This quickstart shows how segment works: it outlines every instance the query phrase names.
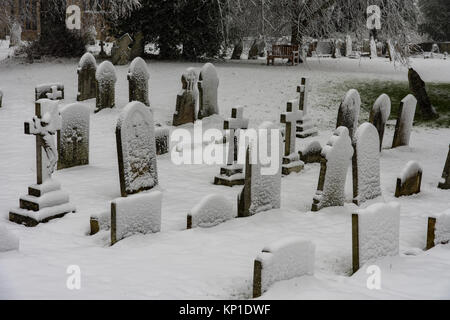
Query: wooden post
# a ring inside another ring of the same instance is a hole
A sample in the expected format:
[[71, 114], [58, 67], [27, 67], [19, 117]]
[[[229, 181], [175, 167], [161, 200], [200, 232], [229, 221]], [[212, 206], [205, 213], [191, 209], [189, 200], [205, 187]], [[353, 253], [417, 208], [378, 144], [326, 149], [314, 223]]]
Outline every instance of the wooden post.
[[436, 218], [432, 217], [429, 217], [428, 219], [427, 238], [426, 250], [428, 250], [432, 249], [435, 245], [435, 234]]
[[189, 229], [187, 230], [192, 229], [192, 216], [193, 215], [189, 214], [187, 216], [187, 229]]
[[253, 285], [253, 298], [257, 298], [261, 296], [262, 294], [262, 264], [260, 261], [256, 260], [254, 262], [254, 266]]
[[92, 218], [91, 216], [90, 221], [90, 234], [91, 236], [96, 234], [100, 231], [100, 227], [98, 219]]
[[117, 229], [116, 220], [117, 216], [116, 215], [116, 206], [115, 202], [112, 202], [111, 205], [111, 246], [112, 246], [117, 242], [117, 238], [116, 229]]
[[357, 214], [352, 214], [352, 257], [353, 273], [356, 273], [359, 269], [360, 268], [359, 261], [359, 215]]

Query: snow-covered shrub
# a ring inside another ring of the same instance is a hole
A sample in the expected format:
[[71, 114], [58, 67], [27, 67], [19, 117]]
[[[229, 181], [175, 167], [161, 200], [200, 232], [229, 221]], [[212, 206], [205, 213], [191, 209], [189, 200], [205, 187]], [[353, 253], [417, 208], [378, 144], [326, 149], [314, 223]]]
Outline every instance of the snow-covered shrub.
[[214, 194], [204, 197], [196, 206], [194, 206], [191, 210], [188, 216], [188, 222], [190, 215], [191, 223], [191, 228], [200, 227], [206, 228], [215, 226], [219, 224], [234, 218], [233, 208], [229, 201], [223, 196]]
[[0, 226], [0, 252], [3, 252], [15, 250], [19, 250], [19, 238], [12, 233], [5, 227], [1, 225]]

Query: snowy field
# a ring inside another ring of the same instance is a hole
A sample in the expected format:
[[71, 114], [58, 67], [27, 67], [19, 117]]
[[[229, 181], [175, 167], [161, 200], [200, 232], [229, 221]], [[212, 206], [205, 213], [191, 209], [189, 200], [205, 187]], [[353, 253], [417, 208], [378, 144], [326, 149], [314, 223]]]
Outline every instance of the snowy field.
[[[35, 138], [23, 134], [23, 123], [34, 115], [34, 85], [49, 82], [63, 82], [65, 87], [66, 104], [76, 101], [77, 79], [75, 60], [56, 60], [30, 65], [0, 61], [0, 89], [4, 91], [3, 106], [0, 110], [0, 224], [20, 237], [20, 251], [0, 253], [0, 298], [77, 299], [251, 299], [254, 259], [265, 246], [281, 238], [294, 236], [313, 241], [317, 245], [315, 275], [275, 284], [263, 297], [271, 299], [450, 299], [450, 246], [441, 246], [425, 253], [427, 217], [450, 208], [450, 193], [436, 188], [441, 176], [450, 140], [450, 129], [414, 128], [410, 146], [390, 150], [394, 129], [388, 127], [381, 156], [381, 180], [383, 196], [362, 206], [382, 201], [397, 201], [401, 204], [400, 257], [381, 259], [375, 263], [382, 269], [382, 291], [367, 290], [365, 267], [351, 278], [351, 214], [358, 208], [352, 204], [351, 175], [349, 169], [346, 192], [348, 203], [343, 208], [329, 208], [316, 213], [310, 212], [319, 174], [319, 164], [307, 165], [302, 172], [282, 179], [282, 208], [244, 219], [235, 219], [213, 228], [185, 230], [187, 213], [208, 193], [223, 194], [234, 206], [241, 187], [227, 188], [212, 185], [214, 177], [219, 173], [219, 166], [174, 166], [168, 154], [158, 158], [160, 189], [163, 193], [162, 232], [157, 234], [132, 236], [110, 247], [108, 231], [88, 237], [90, 214], [108, 211], [110, 202], [120, 196], [115, 134], [115, 125], [118, 114], [128, 101], [127, 66], [117, 66], [116, 108], [93, 114], [95, 100], [87, 101], [91, 109], [90, 165], [56, 172], [54, 176], [70, 194], [78, 212], [35, 228], [28, 228], [8, 222], [9, 209], [18, 205], [18, 199], [35, 180]], [[310, 59], [307, 64], [296, 67], [283, 66], [265, 67], [262, 61], [216, 64], [220, 79], [219, 94], [220, 115], [204, 121], [204, 127], [223, 127], [223, 118], [230, 116], [232, 106], [243, 105], [252, 128], [267, 120], [279, 123], [280, 112], [285, 110], [286, 101], [296, 97], [296, 88], [302, 76], [311, 77], [313, 87], [311, 101], [312, 115], [319, 121], [320, 135], [316, 138], [323, 144], [329, 140], [336, 122], [338, 104], [329, 102], [344, 96], [344, 92], [330, 92], [330, 88], [343, 81], [352, 79], [407, 80], [407, 70], [386, 60]], [[190, 66], [200, 68], [201, 64], [150, 62], [150, 101], [156, 122], [165, 125], [170, 124], [174, 110], [182, 72]], [[421, 194], [407, 198], [394, 199], [396, 177], [409, 160], [417, 160], [425, 168]], [[450, 61], [417, 59], [412, 62], [425, 81], [450, 82]], [[69, 291], [66, 286], [66, 268], [77, 264], [81, 269], [81, 290]], [[312, 140], [296, 140], [298, 148]], [[362, 113], [362, 121], [366, 121], [369, 115]]]

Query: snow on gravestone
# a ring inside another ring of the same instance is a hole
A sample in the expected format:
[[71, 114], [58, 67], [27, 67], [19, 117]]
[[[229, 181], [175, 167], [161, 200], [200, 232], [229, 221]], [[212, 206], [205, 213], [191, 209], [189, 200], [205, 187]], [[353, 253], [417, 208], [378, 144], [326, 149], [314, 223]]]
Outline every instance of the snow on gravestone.
[[346, 127], [339, 127], [334, 133], [327, 145], [322, 150], [321, 167], [317, 191], [313, 201], [312, 210], [313, 212], [317, 212], [323, 208], [337, 206], [343, 206], [345, 201], [345, 186], [348, 168], [354, 152], [348, 130]]
[[155, 138], [155, 132], [152, 112], [145, 105], [140, 102], [131, 102], [120, 113], [116, 128], [116, 136], [119, 172], [121, 191], [122, 198], [132, 194], [151, 189], [158, 184]]
[[49, 84], [42, 84], [35, 87], [35, 100], [37, 101], [41, 99], [59, 100], [63, 100], [64, 98], [64, 85], [59, 83], [51, 83]]
[[96, 99], [96, 112], [100, 111], [105, 108], [113, 108], [115, 105], [115, 84], [117, 80], [116, 73], [115, 69], [112, 63], [108, 61], [104, 61], [98, 66], [96, 73], [97, 88]]
[[391, 111], [391, 101], [388, 95], [382, 93], [377, 99], [374, 104], [372, 109], [371, 109], [369, 121], [371, 123], [375, 126], [379, 134], [380, 150], [381, 152], [384, 137], [385, 127], [390, 115]]
[[449, 150], [446, 162], [444, 168], [441, 181], [440, 182], [438, 186], [440, 189], [449, 190], [450, 188], [450, 144], [449, 146]]
[[7, 228], [1, 225], [0, 226], [0, 252], [4, 252], [8, 251], [19, 250], [19, 238], [8, 230]]
[[299, 277], [306, 276], [311, 276], [314, 274], [315, 254], [315, 246], [311, 241], [307, 241], [297, 238], [286, 238], [265, 247], [255, 260], [254, 265], [253, 292], [253, 298], [258, 298], [272, 285], [278, 281], [288, 280]]
[[410, 138], [413, 125], [414, 118], [417, 104], [416, 98], [411, 94], [410, 94], [401, 101], [401, 102], [397, 120], [395, 130], [392, 148], [396, 148], [402, 146], [408, 146], [410, 142]]
[[196, 108], [198, 97], [198, 86], [197, 88], [198, 77], [196, 71], [192, 68], [188, 68], [183, 74], [181, 78], [182, 86], [181, 92], [177, 95], [176, 106], [176, 110], [173, 116], [173, 126], [179, 126], [188, 123], [194, 123], [196, 119]]
[[379, 140], [378, 133], [375, 127], [369, 123], [364, 123], [357, 129], [355, 136], [355, 154], [353, 158], [353, 194], [354, 198], [353, 202], [358, 205], [368, 200], [374, 199], [381, 196], [380, 177], [380, 163]]
[[348, 128], [349, 134], [353, 142], [354, 135], [358, 126], [360, 110], [361, 105], [361, 101], [359, 93], [356, 89], [350, 89], [346, 94], [339, 108], [336, 128], [343, 126]]
[[148, 83], [150, 76], [147, 66], [146, 62], [140, 57], [136, 57], [131, 63], [128, 72], [127, 77], [129, 84], [129, 102], [138, 101], [150, 107], [149, 98], [149, 87]]
[[300, 160], [304, 162], [305, 164], [314, 163], [320, 163], [321, 159], [322, 147], [319, 141], [311, 141], [306, 147], [299, 151]]
[[377, 203], [365, 209], [359, 210], [358, 213], [352, 215], [352, 249], [353, 271], [355, 273], [365, 264], [387, 256], [395, 256], [399, 254], [400, 213], [400, 205], [397, 203]]
[[261, 212], [280, 208], [281, 202], [281, 162], [282, 158], [281, 147], [282, 139], [278, 128], [272, 122], [266, 122], [260, 125], [259, 130], [267, 130], [267, 141], [259, 141], [259, 146], [267, 144], [267, 152], [272, 155], [273, 154], [272, 158], [277, 157], [278, 164], [272, 164], [277, 166], [277, 170], [274, 174], [270, 174], [262, 169], [268, 169], [269, 165], [262, 164], [261, 154], [256, 145], [250, 145], [247, 149], [246, 155], [245, 184], [243, 190], [238, 196], [238, 217], [246, 217], [254, 215]]
[[82, 101], [94, 98], [96, 97], [96, 74], [97, 66], [95, 57], [89, 52], [84, 54], [80, 60], [77, 70], [78, 78], [78, 88], [77, 101]]
[[152, 191], [152, 192], [135, 195], [125, 198], [118, 198], [111, 203], [111, 245], [125, 238], [135, 234], [147, 234], [160, 232], [161, 228], [161, 219], [162, 193], [159, 191]]
[[62, 118], [62, 125], [61, 130], [58, 130], [57, 136], [58, 158], [57, 170], [90, 164], [89, 163], [89, 147], [90, 111], [89, 107], [80, 103], [75, 103], [65, 106], [60, 110]]
[[414, 161], [409, 161], [398, 177], [396, 186], [395, 197], [408, 196], [420, 193], [421, 189], [422, 176], [423, 170], [421, 166], [418, 162]]
[[442, 244], [448, 244], [450, 241], [450, 210], [446, 210], [446, 211], [442, 213], [429, 218], [428, 221], [427, 248], [427, 250], [432, 249], [434, 246]]
[[222, 195], [213, 194], [205, 197], [193, 208], [191, 210], [187, 217], [187, 229], [198, 227], [206, 228], [213, 227], [225, 222], [234, 218], [233, 208], [229, 201]]
[[199, 110], [198, 119], [202, 119], [210, 116], [219, 113], [218, 100], [218, 92], [219, 80], [216, 69], [212, 63], [206, 63], [202, 68], [200, 72], [198, 84], [199, 94]]

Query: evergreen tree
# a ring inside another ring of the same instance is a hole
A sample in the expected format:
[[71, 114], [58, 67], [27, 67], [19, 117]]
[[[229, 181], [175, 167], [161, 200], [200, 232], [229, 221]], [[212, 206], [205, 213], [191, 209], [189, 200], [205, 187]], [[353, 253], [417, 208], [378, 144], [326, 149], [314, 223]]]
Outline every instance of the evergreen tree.
[[438, 41], [450, 41], [450, 0], [421, 0], [419, 6], [425, 20], [425, 22], [420, 25], [419, 29], [421, 32], [429, 34], [433, 40]]

